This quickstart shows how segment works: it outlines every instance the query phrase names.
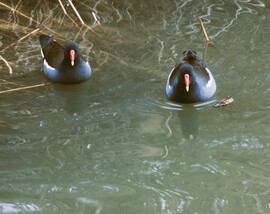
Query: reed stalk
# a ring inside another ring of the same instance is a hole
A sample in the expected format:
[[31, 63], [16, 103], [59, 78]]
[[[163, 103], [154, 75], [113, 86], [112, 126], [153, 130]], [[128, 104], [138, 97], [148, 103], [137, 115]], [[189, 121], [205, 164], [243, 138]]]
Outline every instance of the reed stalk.
[[77, 16], [80, 21], [82, 25], [86, 25], [85, 24], [79, 13], [74, 5], [71, 0], [68, 0], [68, 1], [70, 4], [73, 10]]
[[216, 46], [213, 41], [210, 40], [208, 36], [207, 32], [202, 21], [200, 17], [198, 17], [199, 22], [205, 38], [206, 42], [206, 43], [203, 55], [203, 61], [205, 61], [205, 59], [207, 51], [208, 45], [211, 45], [216, 48]]
[[26, 86], [12, 89], [4, 90], [5, 91], [0, 91], [0, 94], [9, 93], [7, 92], [12, 92], [16, 91], [29, 89], [34, 88], [46, 86], [52, 84], [50, 83], [41, 83], [43, 84], [38, 84], [30, 86]]
[[203, 23], [200, 17], [198, 17], [199, 22], [201, 27], [204, 34], [204, 36], [206, 40], [207, 43], [211, 42], [206, 31]]
[[9, 64], [9, 63], [5, 58], [0, 55], [0, 59], [4, 62], [9, 70], [9, 74], [12, 74], [13, 72], [13, 71], [10, 65]]

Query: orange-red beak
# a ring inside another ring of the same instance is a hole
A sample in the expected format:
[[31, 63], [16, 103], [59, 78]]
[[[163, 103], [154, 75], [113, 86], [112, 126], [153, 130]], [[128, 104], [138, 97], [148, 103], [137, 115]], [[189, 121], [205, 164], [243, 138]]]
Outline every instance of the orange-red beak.
[[75, 56], [75, 51], [74, 50], [70, 50], [70, 57], [71, 65], [74, 66]]
[[185, 74], [184, 77], [184, 79], [187, 93], [189, 91], [190, 79], [190, 78], [189, 74]]

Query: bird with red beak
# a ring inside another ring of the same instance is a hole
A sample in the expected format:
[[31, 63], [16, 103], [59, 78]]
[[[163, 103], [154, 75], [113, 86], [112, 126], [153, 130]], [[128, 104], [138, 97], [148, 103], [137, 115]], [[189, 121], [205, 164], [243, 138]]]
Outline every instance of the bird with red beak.
[[48, 79], [54, 82], [61, 83], [69, 84], [74, 83], [79, 83], [84, 81], [90, 78], [92, 71], [90, 66], [88, 62], [83, 60], [80, 55], [80, 51], [79, 47], [77, 43], [73, 41], [69, 41], [64, 47], [59, 44], [54, 38], [53, 36], [49, 36], [44, 34], [40, 35], [39, 39], [41, 47], [41, 52], [43, 59], [42, 65], [44, 74]]
[[193, 103], [203, 101], [211, 98], [215, 94], [216, 90], [216, 83], [214, 78], [211, 72], [203, 62], [201, 58], [199, 57], [195, 51], [185, 51], [179, 61], [172, 70], [169, 75], [166, 86], [166, 94], [167, 98], [173, 101], [183, 103]]

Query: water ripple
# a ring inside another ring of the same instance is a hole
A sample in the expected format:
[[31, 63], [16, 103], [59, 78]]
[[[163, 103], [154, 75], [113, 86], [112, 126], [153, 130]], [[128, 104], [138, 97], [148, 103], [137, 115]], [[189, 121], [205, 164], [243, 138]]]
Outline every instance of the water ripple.
[[17, 203], [4, 202], [0, 202], [0, 209], [1, 213], [13, 213], [30, 212], [41, 212], [43, 209], [36, 204], [32, 203], [16, 202]]
[[[233, 18], [228, 17], [226, 20], [226, 24], [224, 24], [220, 30], [214, 34], [213, 35], [209, 35], [209, 37], [213, 39], [219, 36], [223, 33], [227, 31], [233, 26], [240, 15], [247, 13], [255, 15], [258, 14], [257, 9], [259, 9], [261, 7], [265, 7], [265, 4], [261, 1], [256, 1], [256, 3], [252, 3], [252, 0], [248, 0], [244, 1], [235, 0], [234, 3], [236, 6], [236, 8], [235, 13]], [[213, 14], [217, 8], [221, 6], [226, 7], [226, 3], [222, 1], [218, 4], [212, 4], [208, 6], [205, 7], [207, 11], [207, 14], [205, 15], [201, 15], [202, 20], [204, 20], [206, 24], [210, 24], [213, 17]]]

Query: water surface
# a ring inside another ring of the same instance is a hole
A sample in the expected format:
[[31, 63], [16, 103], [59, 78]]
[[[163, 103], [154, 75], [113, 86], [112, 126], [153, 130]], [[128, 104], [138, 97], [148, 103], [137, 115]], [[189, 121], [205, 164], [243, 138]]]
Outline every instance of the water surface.
[[[0, 94], [1, 98], [0, 143], [0, 213], [7, 213], [266, 213], [270, 212], [269, 111], [270, 106], [269, 91], [270, 28], [269, 3], [261, 1], [191, 1], [93, 1], [87, 0], [74, 3], [85, 22], [92, 30], [81, 26], [70, 6], [64, 5], [68, 13], [78, 26], [65, 16], [59, 4], [47, 1], [27, 2], [6, 0], [1, 2], [21, 12], [14, 12], [0, 4], [1, 20], [0, 54], [9, 61], [14, 73], [10, 75], [4, 63], [0, 62], [1, 70], [0, 87], [1, 91], [19, 87], [45, 83], [49, 83], [42, 75], [38, 39], [40, 33], [53, 34], [60, 43], [73, 39], [80, 44], [82, 55], [92, 64], [93, 76], [90, 80], [78, 85], [66, 85], [50, 84], [46, 86]], [[182, 105], [172, 103], [166, 99], [164, 90], [167, 76], [183, 51], [189, 49], [196, 50], [200, 55], [205, 55], [205, 61], [215, 77], [218, 86], [216, 96], [208, 102], [194, 105]], [[236, 99], [233, 104], [224, 108], [212, 108], [213, 102], [228, 95]], [[205, 54], [205, 41], [198, 22], [198, 17], [202, 19], [215, 47], [209, 45]], [[41, 29], [20, 42], [16, 41], [37, 28]], [[100, 24], [95, 21], [92, 12], [96, 14]]]

